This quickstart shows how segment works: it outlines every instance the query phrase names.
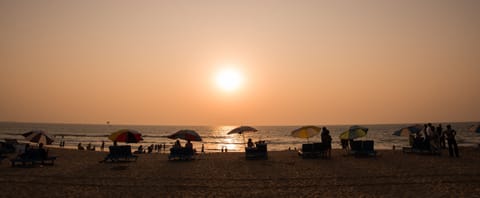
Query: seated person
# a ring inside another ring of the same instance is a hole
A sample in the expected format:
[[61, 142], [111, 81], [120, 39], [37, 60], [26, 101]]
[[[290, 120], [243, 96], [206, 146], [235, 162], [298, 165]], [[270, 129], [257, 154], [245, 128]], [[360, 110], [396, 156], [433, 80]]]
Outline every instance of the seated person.
[[253, 143], [251, 138], [249, 138], [247, 143], [247, 147], [250, 148], [254, 148], [254, 143]]
[[148, 152], [148, 153], [152, 153], [154, 145], [153, 144], [151, 145], [147, 148]]
[[90, 143], [88, 144], [87, 145], [86, 149], [89, 150], [94, 151], [95, 150], [95, 146], [94, 146]]
[[181, 147], [179, 140], [176, 140], [176, 141], [172, 147], [174, 149], [180, 149]]
[[187, 143], [185, 144], [185, 148], [189, 150], [193, 150], [193, 145], [190, 140], [187, 140]]
[[77, 146], [78, 148], [78, 150], [85, 150], [85, 149], [80, 142]]
[[140, 145], [137, 150], [137, 153], [141, 153], [139, 154], [143, 153], [143, 145]]

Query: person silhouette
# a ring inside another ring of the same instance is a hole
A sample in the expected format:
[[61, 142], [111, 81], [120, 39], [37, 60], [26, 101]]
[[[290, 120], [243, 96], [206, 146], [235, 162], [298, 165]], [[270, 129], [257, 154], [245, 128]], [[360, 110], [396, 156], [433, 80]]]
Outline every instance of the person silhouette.
[[326, 146], [325, 147], [327, 152], [327, 157], [330, 157], [331, 155], [331, 145], [332, 139], [330, 135], [330, 131], [325, 127], [323, 127], [322, 130], [321, 136], [322, 144]]
[[455, 138], [456, 134], [456, 132], [455, 130], [451, 128], [451, 125], [447, 125], [447, 130], [446, 128], [445, 134], [447, 139], [449, 152], [450, 157], [459, 157], [459, 153], [457, 145]]
[[254, 143], [253, 143], [251, 138], [249, 138], [247, 143], [247, 147], [249, 148], [253, 148], [254, 147]]

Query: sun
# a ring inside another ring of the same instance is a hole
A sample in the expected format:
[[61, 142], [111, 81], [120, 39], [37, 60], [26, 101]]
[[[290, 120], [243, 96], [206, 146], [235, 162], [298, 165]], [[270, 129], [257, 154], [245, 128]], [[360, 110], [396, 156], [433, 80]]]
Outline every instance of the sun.
[[220, 70], [219, 70], [217, 74], [216, 75], [215, 81], [218, 87], [222, 90], [228, 92], [232, 92], [239, 89], [241, 86], [243, 82], [243, 78], [242, 73], [234, 68], [224, 68]]

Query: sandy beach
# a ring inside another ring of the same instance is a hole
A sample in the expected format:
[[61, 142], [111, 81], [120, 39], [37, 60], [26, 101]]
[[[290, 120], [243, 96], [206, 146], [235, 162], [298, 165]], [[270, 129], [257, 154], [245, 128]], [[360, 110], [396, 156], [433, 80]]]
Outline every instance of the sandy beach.
[[293, 151], [269, 152], [269, 160], [244, 160], [244, 153], [212, 153], [198, 155], [195, 161], [168, 161], [165, 153], [141, 154], [137, 162], [115, 163], [98, 163], [106, 156], [105, 152], [82, 151], [50, 148], [50, 154], [59, 157], [53, 166], [16, 167], [12, 168], [8, 159], [4, 159], [0, 165], [0, 179], [2, 190], [0, 197], [148, 197], [167, 196], [172, 197], [213, 196], [244, 197], [248, 196], [263, 197], [275, 195], [285, 197], [410, 197], [480, 197], [480, 148], [460, 148], [460, 158], [450, 158], [446, 150], [439, 156], [405, 154], [400, 151], [380, 150], [377, 158], [356, 158], [352, 156], [343, 156], [343, 150], [334, 150], [331, 159], [302, 159]]

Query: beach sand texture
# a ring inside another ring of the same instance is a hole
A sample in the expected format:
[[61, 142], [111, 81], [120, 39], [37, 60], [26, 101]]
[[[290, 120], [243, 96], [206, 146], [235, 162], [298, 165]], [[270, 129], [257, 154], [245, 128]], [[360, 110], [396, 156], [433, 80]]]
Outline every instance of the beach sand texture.
[[343, 156], [343, 151], [334, 149], [331, 159], [302, 159], [293, 151], [269, 152], [269, 160], [245, 160], [244, 153], [214, 153], [199, 155], [195, 161], [167, 161], [167, 154], [141, 154], [137, 162], [121, 163], [99, 163], [107, 154], [103, 152], [82, 151], [63, 149], [50, 149], [50, 154], [58, 157], [54, 166], [37, 166], [29, 168], [19, 167], [12, 168], [8, 159], [4, 159], [0, 165], [1, 197], [155, 197], [162, 196], [177, 197], [207, 196], [234, 197], [252, 196], [259, 197], [274, 196], [303, 197], [432, 197], [480, 197], [480, 148], [460, 148], [460, 158], [450, 158], [446, 150], [439, 156], [404, 154], [400, 151], [379, 151], [379, 156], [375, 158], [356, 158], [352, 156]]

